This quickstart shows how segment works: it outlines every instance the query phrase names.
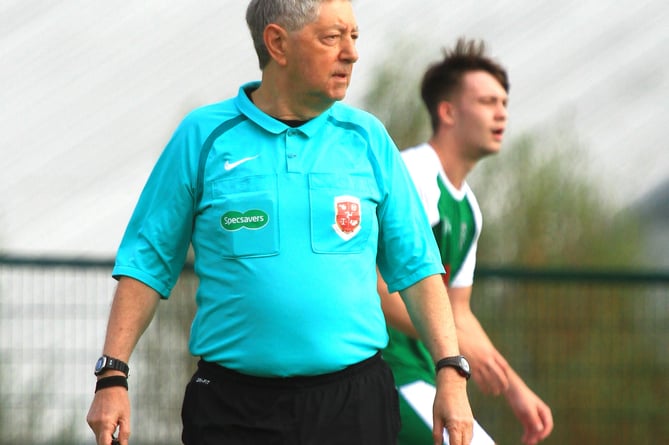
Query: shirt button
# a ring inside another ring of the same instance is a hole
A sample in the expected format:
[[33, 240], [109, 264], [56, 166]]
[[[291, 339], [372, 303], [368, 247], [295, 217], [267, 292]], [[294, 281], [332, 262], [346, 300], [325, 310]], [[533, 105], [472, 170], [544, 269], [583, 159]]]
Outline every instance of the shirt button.
[[297, 154], [295, 153], [287, 153], [287, 157], [293, 159], [291, 158], [296, 158], [297, 156]]

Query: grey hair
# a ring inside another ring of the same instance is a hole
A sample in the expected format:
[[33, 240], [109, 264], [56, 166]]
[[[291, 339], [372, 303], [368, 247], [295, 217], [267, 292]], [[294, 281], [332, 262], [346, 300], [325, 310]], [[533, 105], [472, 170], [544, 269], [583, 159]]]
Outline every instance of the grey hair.
[[272, 23], [277, 24], [288, 31], [296, 31], [301, 29], [306, 25], [317, 19], [321, 3], [323, 3], [330, 0], [252, 0], [249, 5], [246, 12], [246, 19], [253, 41], [259, 62], [259, 66], [261, 70], [269, 63], [270, 59], [269, 53], [264, 43], [264, 31], [267, 26]]

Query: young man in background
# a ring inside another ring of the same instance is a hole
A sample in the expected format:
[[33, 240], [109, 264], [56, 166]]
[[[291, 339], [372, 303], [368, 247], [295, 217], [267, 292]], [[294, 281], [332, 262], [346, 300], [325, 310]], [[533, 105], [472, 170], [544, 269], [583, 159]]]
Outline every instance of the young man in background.
[[[528, 445], [534, 445], [548, 436], [553, 427], [551, 410], [523, 381], [494, 346], [470, 307], [477, 244], [482, 224], [481, 212], [475, 197], [465, 179], [480, 160], [499, 151], [507, 121], [508, 79], [505, 69], [485, 55], [485, 43], [460, 39], [452, 50], [446, 51], [443, 60], [430, 66], [422, 78], [421, 95], [430, 116], [433, 133], [428, 142], [405, 150], [401, 153], [424, 206], [446, 270], [444, 278], [454, 315], [460, 351], [469, 360], [450, 363], [465, 375], [471, 370], [471, 376], [483, 393], [495, 395], [503, 394], [524, 429], [523, 442]], [[432, 426], [425, 423], [429, 398], [419, 399], [424, 385], [435, 385], [435, 370], [432, 361], [411, 322], [402, 301], [396, 293], [388, 293], [387, 287], [380, 277], [378, 287], [390, 333], [390, 344], [382, 355], [391, 366], [400, 391], [400, 406], [402, 421], [400, 445], [417, 445], [430, 443]]]

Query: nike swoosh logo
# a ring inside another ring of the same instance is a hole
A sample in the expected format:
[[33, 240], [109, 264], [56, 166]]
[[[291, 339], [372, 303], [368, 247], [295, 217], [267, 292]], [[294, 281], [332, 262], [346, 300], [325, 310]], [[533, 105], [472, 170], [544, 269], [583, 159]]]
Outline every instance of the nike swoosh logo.
[[255, 155], [255, 156], [243, 158], [238, 160], [234, 162], [231, 162], [227, 160], [225, 161], [224, 168], [227, 172], [235, 168], [244, 163], [257, 158], [260, 155]]

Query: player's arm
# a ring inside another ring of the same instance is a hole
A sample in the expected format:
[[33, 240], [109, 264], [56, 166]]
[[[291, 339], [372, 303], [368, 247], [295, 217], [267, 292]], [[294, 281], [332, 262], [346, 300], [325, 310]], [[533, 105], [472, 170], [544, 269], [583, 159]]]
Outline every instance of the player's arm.
[[468, 359], [472, 368], [472, 377], [483, 393], [498, 395], [502, 394], [509, 386], [508, 374], [511, 370], [507, 361], [494, 346], [477, 318], [471, 310], [470, 302], [472, 286], [465, 287], [449, 287], [448, 293], [455, 321], [460, 350]]
[[455, 320], [459, 344], [461, 351], [469, 360], [472, 367], [472, 377], [484, 393], [503, 394], [515, 415], [523, 426], [524, 431], [522, 440], [525, 445], [533, 445], [546, 438], [551, 432], [553, 428], [553, 420], [551, 410], [525, 383], [496, 349], [470, 308], [471, 287], [449, 288], [448, 292]]
[[[432, 275], [399, 292], [400, 293], [412, 321], [422, 340], [430, 352], [435, 363], [442, 358], [458, 355], [459, 351], [451, 308], [446, 290], [440, 275]], [[443, 428], [448, 429], [450, 445], [464, 445], [470, 443], [472, 436], [473, 418], [466, 391], [466, 379], [458, 374], [456, 370], [449, 367], [438, 371], [436, 382], [437, 390], [434, 406], [434, 418], [433, 435], [435, 444], [442, 444]]]
[[418, 334], [410, 318], [403, 300], [398, 292], [389, 293], [387, 285], [377, 269], [377, 290], [381, 300], [382, 308], [387, 325], [388, 325], [413, 338], [418, 339]]
[[[108, 322], [103, 354], [128, 362], [131, 354], [141, 336], [150, 323], [155, 313], [160, 298], [157, 292], [139, 281], [128, 277], [121, 277], [115, 293]], [[130, 406], [128, 392], [124, 387], [114, 386], [97, 391], [95, 395], [87, 416], [87, 422], [95, 434], [97, 445], [110, 445], [113, 434], [118, 426], [119, 430], [118, 439], [122, 445], [127, 445], [130, 434]], [[97, 378], [100, 379], [114, 375], [122, 375], [121, 371], [109, 371]]]

